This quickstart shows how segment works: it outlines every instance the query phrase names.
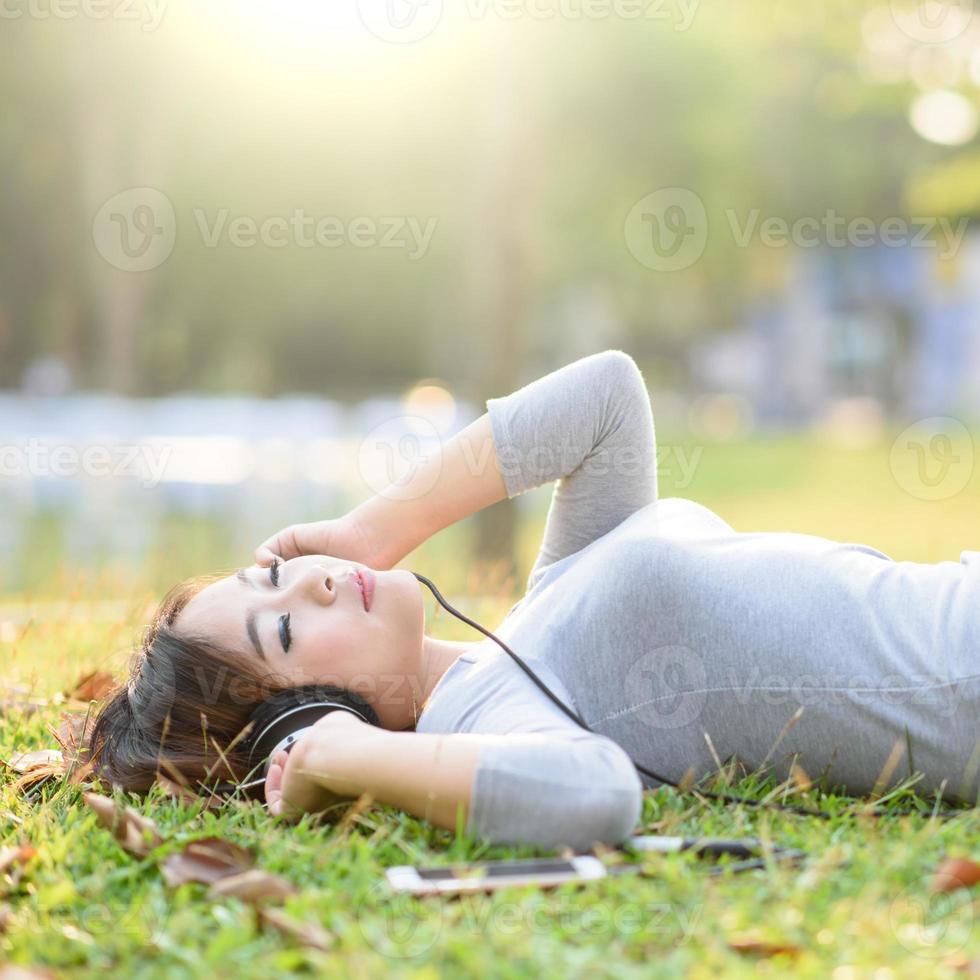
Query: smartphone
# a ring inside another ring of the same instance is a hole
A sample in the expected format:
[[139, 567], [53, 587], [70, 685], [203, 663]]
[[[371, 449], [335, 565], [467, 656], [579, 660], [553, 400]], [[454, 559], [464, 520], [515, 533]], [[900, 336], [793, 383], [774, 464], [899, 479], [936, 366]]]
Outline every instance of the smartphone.
[[490, 861], [467, 865], [426, 868], [401, 866], [388, 869], [386, 875], [389, 885], [396, 891], [419, 895], [452, 894], [492, 891], [507, 887], [534, 885], [538, 887], [551, 887], [570, 882], [596, 880], [617, 872], [619, 868], [608, 868], [597, 857], [585, 855], [564, 859], [560, 858], [507, 861]]

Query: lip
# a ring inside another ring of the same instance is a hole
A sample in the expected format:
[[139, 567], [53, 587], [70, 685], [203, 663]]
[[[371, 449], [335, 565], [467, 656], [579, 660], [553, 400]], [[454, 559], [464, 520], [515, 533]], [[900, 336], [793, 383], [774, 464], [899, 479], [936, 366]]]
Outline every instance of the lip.
[[356, 578], [360, 584], [365, 611], [369, 611], [371, 607], [376, 584], [376, 577], [372, 569], [364, 568], [356, 571]]

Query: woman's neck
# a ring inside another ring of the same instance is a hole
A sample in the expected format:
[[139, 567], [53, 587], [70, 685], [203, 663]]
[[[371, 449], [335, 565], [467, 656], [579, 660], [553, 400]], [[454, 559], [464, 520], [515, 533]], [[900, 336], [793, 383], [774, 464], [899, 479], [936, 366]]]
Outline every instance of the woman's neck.
[[423, 710], [439, 680], [460, 655], [473, 647], [472, 642], [443, 640], [423, 633], [423, 643], [420, 670], [421, 697], [418, 706], [419, 714]]

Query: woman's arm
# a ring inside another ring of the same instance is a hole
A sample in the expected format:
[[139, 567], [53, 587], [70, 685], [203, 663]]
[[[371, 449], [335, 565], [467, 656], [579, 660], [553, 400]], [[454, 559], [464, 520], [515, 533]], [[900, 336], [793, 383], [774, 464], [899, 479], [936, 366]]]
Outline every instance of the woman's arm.
[[487, 400], [497, 450], [501, 457], [509, 497], [556, 479], [540, 550], [527, 582], [529, 590], [547, 566], [587, 546], [657, 498], [656, 440], [651, 404], [642, 374], [633, 359], [621, 350], [611, 349], [578, 359], [504, 397]]
[[267, 565], [278, 555], [287, 559], [303, 554], [324, 553], [363, 562], [387, 570], [440, 530], [496, 502], [551, 481], [560, 480], [552, 498], [541, 549], [527, 584], [547, 565], [578, 550], [610, 530], [636, 510], [656, 499], [656, 446], [651, 408], [644, 381], [633, 359], [620, 350], [610, 349], [572, 362], [504, 397], [487, 399], [487, 412], [448, 440], [439, 452], [424, 458], [409, 473], [338, 519], [293, 525], [272, 536], [256, 549], [256, 562]]
[[[437, 734], [394, 732], [370, 726], [345, 713], [335, 712], [327, 717], [278, 764], [271, 768], [266, 793], [273, 814], [321, 810], [335, 802], [368, 793], [373, 799], [398, 807], [439, 826], [455, 830], [458, 819], [467, 830], [495, 843], [532, 843], [553, 848], [563, 844], [584, 849], [599, 841], [615, 844], [630, 836], [642, 807], [642, 784], [624, 751], [610, 739], [575, 728], [498, 735], [471, 733]], [[486, 768], [479, 765], [481, 752], [493, 763]]]
[[350, 515], [365, 535], [372, 536], [384, 567], [390, 567], [437, 531], [493, 503], [557, 479], [540, 551], [527, 584], [546, 566], [586, 546], [656, 498], [656, 440], [651, 405], [642, 375], [633, 359], [621, 350], [611, 349], [575, 360], [504, 397], [487, 399], [487, 412], [447, 442], [441, 452], [424, 460], [405, 483], [396, 484], [357, 507]]
[[484, 414], [445, 442], [440, 452], [424, 458], [407, 476], [354, 508], [347, 516], [370, 541], [374, 560], [373, 567], [384, 569], [390, 568], [438, 531], [504, 498], [506, 490], [493, 440], [489, 416]]

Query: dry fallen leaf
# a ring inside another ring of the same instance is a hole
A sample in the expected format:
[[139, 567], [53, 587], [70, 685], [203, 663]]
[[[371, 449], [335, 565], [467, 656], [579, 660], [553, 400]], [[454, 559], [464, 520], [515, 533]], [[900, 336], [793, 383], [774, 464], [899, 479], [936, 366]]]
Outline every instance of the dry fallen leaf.
[[157, 772], [155, 779], [156, 784], [160, 786], [165, 794], [170, 798], [177, 799], [187, 804], [200, 805], [203, 810], [219, 809], [223, 804], [224, 800], [216, 794], [196, 793], [186, 784], [161, 772]]
[[61, 751], [48, 749], [20, 753], [2, 763], [21, 776], [11, 786], [16, 791], [26, 790], [50, 778], [64, 776], [66, 767]]
[[0, 875], [8, 873], [11, 869], [18, 868], [17, 878], [19, 878], [19, 869], [38, 853], [31, 845], [24, 843], [0, 848]]
[[2, 964], [0, 967], [0, 980], [49, 980], [53, 975], [50, 973], [41, 971], [12, 964]]
[[214, 837], [189, 842], [182, 850], [169, 854], [164, 861], [162, 872], [168, 885], [174, 887], [191, 882], [212, 884], [222, 878], [240, 874], [250, 868], [254, 862], [254, 856], [246, 849], [219, 838]]
[[84, 792], [83, 796], [84, 802], [94, 810], [100, 823], [111, 831], [124, 850], [137, 857], [143, 857], [164, 842], [153, 821], [143, 816], [130, 807], [120, 808], [112, 798], [92, 792]]
[[947, 858], [941, 863], [934, 876], [930, 887], [931, 891], [940, 893], [953, 891], [962, 888], [969, 888], [980, 882], [980, 864], [965, 858]]
[[84, 701], [100, 700], [116, 687], [116, 681], [112, 674], [102, 671], [95, 671], [86, 674], [79, 678], [72, 689], [65, 692], [67, 697], [75, 700]]
[[791, 943], [769, 942], [751, 934], [729, 938], [728, 944], [731, 949], [742, 954], [753, 955], [768, 957], [782, 955], [794, 957], [801, 953], [801, 948]]
[[57, 730], [52, 730], [52, 733], [58, 742], [65, 757], [70, 758], [77, 756], [87, 742], [91, 727], [92, 718], [90, 714], [85, 712], [61, 712], [61, 724]]
[[791, 768], [790, 777], [799, 791], [806, 792], [812, 789], [812, 780], [802, 766], [794, 762]]
[[34, 751], [19, 753], [7, 760], [5, 764], [14, 771], [22, 775], [29, 774], [42, 769], [49, 769], [53, 767], [63, 767], [64, 761], [61, 751], [50, 749]]
[[246, 902], [257, 903], [264, 901], [279, 901], [298, 892], [290, 882], [280, 876], [257, 869], [251, 870], [221, 878], [212, 885], [209, 893], [212, 898], [234, 897]]
[[273, 908], [259, 908], [258, 912], [260, 921], [297, 940], [305, 945], [325, 952], [329, 950], [334, 941], [332, 935], [316, 922], [308, 921], [300, 922], [291, 918], [281, 910]]

